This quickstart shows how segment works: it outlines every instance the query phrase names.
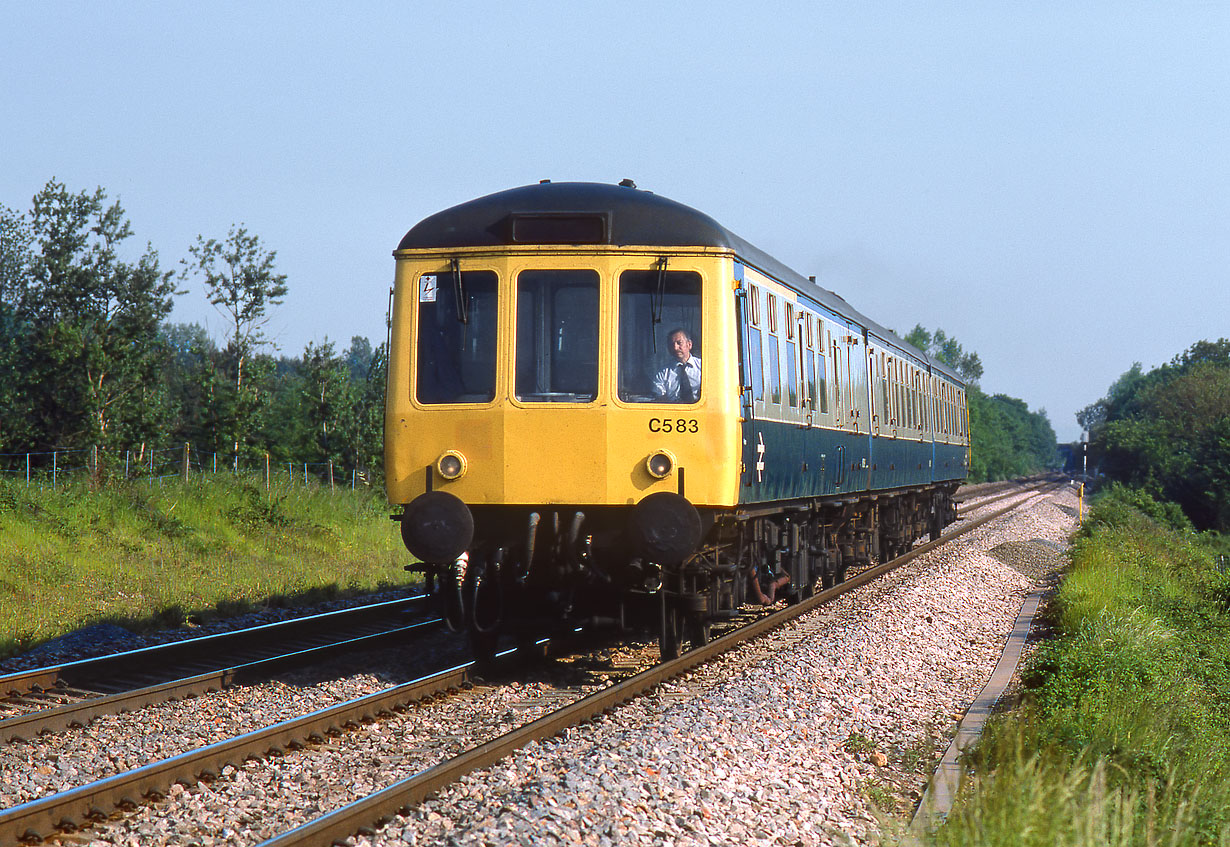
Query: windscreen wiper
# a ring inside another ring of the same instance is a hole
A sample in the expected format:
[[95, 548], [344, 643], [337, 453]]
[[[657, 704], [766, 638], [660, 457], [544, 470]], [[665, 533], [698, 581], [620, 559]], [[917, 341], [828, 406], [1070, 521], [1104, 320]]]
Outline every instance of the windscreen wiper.
[[658, 259], [657, 268], [658, 272], [656, 294], [651, 296], [651, 323], [654, 355], [657, 353], [656, 342], [657, 334], [656, 326], [661, 323], [664, 309], [665, 281], [665, 276], [667, 264], [667, 257], [663, 256]]
[[452, 258], [451, 263], [457, 318], [460, 323], [468, 325], [469, 321], [468, 301], [465, 294], [463, 280], [459, 265], [459, 258]]

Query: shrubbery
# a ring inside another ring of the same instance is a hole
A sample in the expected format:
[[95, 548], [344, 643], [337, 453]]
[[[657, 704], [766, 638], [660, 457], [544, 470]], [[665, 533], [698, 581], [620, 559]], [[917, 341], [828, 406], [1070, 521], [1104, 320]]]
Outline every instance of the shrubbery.
[[1221, 339], [1215, 342], [1200, 341], [1165, 365], [1144, 374], [1138, 362], [1110, 387], [1107, 396], [1085, 408], [1077, 417], [1090, 434], [1090, 461], [1107, 478], [1146, 490], [1155, 497], [1177, 503], [1197, 528], [1230, 531], [1230, 340]]
[[1060, 635], [1040, 647], [1024, 676], [1026, 691], [1023, 707], [990, 724], [973, 758], [978, 775], [933, 840], [943, 844], [1129, 845], [1162, 843], [1180, 845], [1219, 844], [1230, 840], [1230, 647], [1230, 578], [1216, 568], [1208, 536], [1194, 534], [1174, 505], [1159, 503], [1147, 494], [1117, 486], [1100, 496], [1074, 542], [1071, 570], [1062, 583], [1050, 613]]

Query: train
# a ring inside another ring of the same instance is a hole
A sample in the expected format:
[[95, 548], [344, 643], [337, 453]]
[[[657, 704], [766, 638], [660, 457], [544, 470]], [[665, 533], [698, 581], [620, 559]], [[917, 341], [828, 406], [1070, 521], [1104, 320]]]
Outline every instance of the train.
[[956, 517], [954, 494], [971, 467], [966, 388], [958, 374], [701, 212], [625, 181], [615, 184], [544, 181], [480, 197], [429, 216], [408, 230], [395, 250], [385, 420], [385, 489], [407, 548], [449, 627], [466, 635], [477, 657], [493, 656], [503, 638], [522, 645], [553, 631], [595, 625], [656, 638], [663, 659], [709, 641], [713, 625], [736, 619], [751, 605], [798, 601], [844, 580], [848, 570], [898, 556], [924, 536], [937, 537]]

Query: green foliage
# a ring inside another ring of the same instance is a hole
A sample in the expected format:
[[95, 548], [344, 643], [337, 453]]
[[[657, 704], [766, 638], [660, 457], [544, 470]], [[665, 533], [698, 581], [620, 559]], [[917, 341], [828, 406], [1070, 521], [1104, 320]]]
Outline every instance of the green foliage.
[[1146, 491], [1125, 486], [1119, 483], [1113, 483], [1095, 496], [1090, 516], [1082, 528], [1082, 535], [1088, 535], [1094, 527], [1105, 525], [1117, 527], [1135, 525], [1143, 516], [1162, 526], [1182, 532], [1194, 531], [1193, 525], [1178, 505], [1167, 501], [1159, 501]]
[[104, 446], [157, 433], [164, 423], [165, 400], [156, 390], [160, 353], [156, 329], [171, 308], [174, 291], [170, 274], [160, 271], [157, 253], [150, 247], [133, 262], [122, 257], [123, 244], [133, 234], [121, 205], [107, 202], [104, 190], [74, 193], [53, 179], [34, 197], [28, 217], [5, 209], [0, 212], [0, 375], [6, 387], [0, 394], [0, 417], [10, 422], [0, 433], [8, 450], [46, 446]]
[[341, 354], [328, 342], [309, 345], [302, 358], [276, 357], [265, 352], [264, 326], [288, 292], [286, 277], [276, 271], [276, 254], [244, 227], [232, 227], [223, 240], [198, 238], [182, 264], [181, 279], [200, 282], [211, 303], [226, 317], [230, 328], [221, 348], [200, 326], [163, 324], [175, 294], [171, 273], [162, 271], [152, 246], [135, 258], [124, 251], [133, 230], [119, 204], [109, 202], [103, 189], [73, 193], [53, 178], [33, 199], [29, 213], [0, 206], [0, 454], [22, 454], [48, 451], [99, 451], [95, 483], [104, 481], [129, 449], [137, 456], [189, 442], [195, 452], [223, 457], [218, 467], [261, 468], [266, 460], [316, 464], [332, 463], [342, 476], [361, 469], [369, 480], [379, 478], [387, 350], [357, 336]]
[[1059, 460], [1056, 448], [1056, 437], [1044, 410], [1030, 413], [1024, 401], [1004, 395], [987, 396], [976, 386], [967, 386], [967, 402], [969, 406], [972, 460], [970, 477], [972, 481], [988, 481], [1023, 476], [1054, 468]]
[[937, 359], [958, 373], [964, 382], [976, 384], [983, 374], [983, 367], [977, 353], [972, 351], [967, 354], [955, 337], [950, 337], [941, 329], [937, 329], [933, 335], [919, 323], [903, 339], [932, 357]]
[[1083, 410], [1077, 418], [1090, 432], [1090, 459], [1108, 478], [1141, 488], [1158, 498], [1178, 503], [1198, 529], [1230, 530], [1230, 339], [1215, 342], [1200, 341], [1171, 362], [1145, 374], [1137, 363], [1111, 386], [1107, 396]]
[[288, 290], [285, 274], [275, 273], [276, 251], [265, 249], [257, 235], [250, 233], [241, 225], [237, 230], [233, 225], [224, 240], [198, 238], [197, 243], [189, 248], [193, 260], [184, 262], [183, 278], [198, 276], [202, 277], [208, 300], [227, 317], [231, 325], [229, 341], [234, 354], [240, 361], [264, 343], [263, 328], [270, 318], [269, 307], [281, 304]]
[[1062, 583], [1052, 612], [1059, 636], [1041, 646], [1023, 676], [1027, 694], [1022, 708], [991, 723], [971, 760], [978, 775], [932, 840], [936, 844], [1153, 844], [1198, 845], [1224, 843], [1230, 838], [1230, 703], [1224, 695], [1230, 686], [1230, 581], [1214, 567], [1209, 547], [1168, 506], [1140, 493], [1119, 486], [1097, 499], [1073, 546], [1071, 571]]

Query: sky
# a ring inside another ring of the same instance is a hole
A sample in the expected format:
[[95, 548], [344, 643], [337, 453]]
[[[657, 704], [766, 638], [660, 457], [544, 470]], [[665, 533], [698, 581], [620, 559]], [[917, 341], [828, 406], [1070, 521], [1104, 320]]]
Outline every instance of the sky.
[[[12, 0], [0, 28], [0, 203], [20, 212], [52, 177], [74, 192], [102, 187], [129, 214], [132, 260], [152, 244], [165, 269], [177, 268], [199, 236], [222, 239], [233, 225], [244, 225], [274, 251], [290, 291], [266, 328], [280, 353], [299, 356], [308, 342], [348, 346], [353, 335], [383, 342], [394, 249], [405, 231], [433, 212], [493, 192], [540, 181], [636, 182], [638, 186], [694, 207], [901, 334], [918, 324], [945, 331], [982, 358], [982, 390], [1022, 398], [1032, 410], [1045, 409], [1061, 442], [1081, 436], [1075, 416], [1135, 362], [1155, 368], [1200, 340], [1230, 336], [1230, 4], [1219, 2], [721, 2], [411, 2], [109, 3]], [[170, 319], [203, 325], [221, 341], [227, 324], [191, 278]]]

